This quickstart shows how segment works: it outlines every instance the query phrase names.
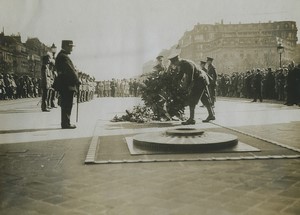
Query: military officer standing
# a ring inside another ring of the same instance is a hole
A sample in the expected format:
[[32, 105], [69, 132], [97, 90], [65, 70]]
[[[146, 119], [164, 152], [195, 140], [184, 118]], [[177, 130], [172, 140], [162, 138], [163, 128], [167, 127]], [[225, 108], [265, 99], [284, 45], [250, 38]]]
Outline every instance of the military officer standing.
[[215, 66], [212, 64], [213, 60], [213, 58], [209, 57], [207, 57], [207, 74], [209, 78], [209, 89], [212, 102], [212, 106], [214, 106], [214, 104], [216, 101], [216, 93], [217, 79], [217, 75]]
[[80, 83], [76, 70], [71, 60], [68, 55], [72, 53], [73, 47], [73, 41], [69, 40], [62, 40], [62, 48], [56, 58], [55, 65], [58, 73], [61, 77], [60, 95], [61, 97], [61, 125], [62, 129], [73, 129], [77, 126], [70, 124], [71, 111], [72, 111], [74, 93], [77, 92], [77, 88]]
[[186, 88], [188, 92], [187, 104], [189, 105], [190, 112], [190, 116], [188, 120], [181, 124], [186, 125], [195, 124], [194, 113], [195, 115], [195, 108], [200, 98], [201, 101], [207, 109], [209, 116], [202, 122], [208, 122], [211, 120], [215, 120], [214, 112], [211, 105], [209, 95], [207, 92], [207, 86], [209, 82], [207, 74], [202, 70], [198, 69], [194, 63], [190, 61], [183, 59], [179, 59], [178, 53], [169, 57], [171, 63], [170, 67], [171, 66], [178, 70], [179, 74], [179, 78], [181, 81], [184, 80], [183, 85]]

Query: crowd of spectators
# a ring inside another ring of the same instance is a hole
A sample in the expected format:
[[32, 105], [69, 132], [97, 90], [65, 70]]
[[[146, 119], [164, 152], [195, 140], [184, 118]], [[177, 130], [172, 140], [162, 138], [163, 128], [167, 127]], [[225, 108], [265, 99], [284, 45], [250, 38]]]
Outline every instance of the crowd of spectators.
[[253, 69], [248, 71], [242, 72], [234, 72], [231, 74], [218, 74], [217, 84], [218, 82], [217, 91], [218, 96], [229, 97], [247, 98], [255, 100], [256, 92], [261, 93], [261, 100], [266, 99], [284, 101], [286, 105], [300, 104], [300, 70], [299, 65], [295, 66], [293, 62], [286, 67], [274, 70], [270, 68], [264, 69]]
[[96, 87], [96, 91], [97, 97], [136, 97], [140, 95], [139, 89], [140, 83], [137, 79], [111, 79], [113, 80], [108, 80], [98, 81]]
[[[231, 74], [218, 74], [217, 83], [217, 95], [224, 97], [232, 97], [254, 99], [258, 91], [261, 95], [261, 101], [264, 99], [276, 100], [281, 101], [287, 105], [300, 104], [300, 65], [295, 66], [293, 62], [288, 65], [289, 66], [273, 70], [271, 68], [263, 69], [254, 69], [243, 72], [234, 72]], [[140, 81], [136, 79], [116, 79], [99, 81], [95, 81], [95, 78], [90, 76], [87, 74], [79, 72], [79, 79], [81, 80], [79, 101], [83, 102], [91, 100], [95, 94], [99, 97], [135, 97], [140, 96], [139, 88], [140, 84]], [[41, 84], [41, 80], [27, 75], [23, 75], [19, 76], [15, 74], [1, 73], [0, 76], [0, 100], [40, 97], [42, 95]]]

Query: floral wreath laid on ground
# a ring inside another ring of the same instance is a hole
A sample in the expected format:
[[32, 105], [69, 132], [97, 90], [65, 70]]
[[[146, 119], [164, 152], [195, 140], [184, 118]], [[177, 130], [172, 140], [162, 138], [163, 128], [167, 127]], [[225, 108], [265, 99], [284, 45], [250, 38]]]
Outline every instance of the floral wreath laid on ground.
[[126, 114], [120, 117], [116, 115], [111, 121], [113, 122], [126, 121], [142, 123], [147, 122], [154, 120], [159, 121], [164, 121], [184, 118], [184, 112], [187, 92], [183, 86], [181, 81], [178, 77], [178, 70], [169, 68], [166, 72], [154, 72], [150, 74], [140, 87], [142, 96], [141, 97], [145, 105], [134, 106], [132, 111], [126, 110]]

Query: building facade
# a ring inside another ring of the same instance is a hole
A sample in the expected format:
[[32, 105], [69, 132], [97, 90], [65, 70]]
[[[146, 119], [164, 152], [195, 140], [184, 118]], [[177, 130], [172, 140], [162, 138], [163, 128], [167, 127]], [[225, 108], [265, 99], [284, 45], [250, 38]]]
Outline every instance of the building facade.
[[51, 50], [50, 48], [42, 43], [36, 38], [28, 38], [26, 42], [22, 43], [20, 35], [9, 35], [11, 36], [5, 35], [3, 31], [0, 35], [0, 73], [7, 73], [19, 75], [27, 75], [34, 78], [39, 78], [41, 69], [41, 57]]
[[297, 56], [297, 31], [296, 22], [292, 21], [283, 21], [279, 22], [258, 23], [244, 24], [223, 24], [223, 22], [220, 24], [197, 24], [191, 31], [187, 31], [179, 41], [179, 46], [181, 50], [180, 56], [194, 61], [198, 64], [202, 60], [206, 60], [207, 56], [215, 58], [214, 63], [217, 67], [218, 71], [224, 73], [240, 72], [254, 68], [263, 68], [270, 67], [274, 69], [279, 67], [280, 63], [280, 56], [277, 50], [279, 44], [284, 47], [284, 51], [282, 54], [282, 65], [287, 64]]

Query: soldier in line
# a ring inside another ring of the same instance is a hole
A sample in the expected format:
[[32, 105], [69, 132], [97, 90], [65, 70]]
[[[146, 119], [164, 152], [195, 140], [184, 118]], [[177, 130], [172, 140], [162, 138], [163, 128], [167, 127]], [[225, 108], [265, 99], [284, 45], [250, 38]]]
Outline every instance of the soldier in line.
[[105, 97], [110, 97], [111, 90], [110, 87], [110, 81], [108, 80], [106, 80], [104, 86], [105, 93]]
[[97, 97], [103, 97], [104, 95], [103, 96], [104, 92], [104, 85], [103, 81], [100, 81], [98, 84], [99, 96]]
[[41, 103], [41, 110], [44, 112], [49, 112], [49, 105], [48, 100], [50, 93], [51, 81], [50, 60], [50, 56], [48, 55], [46, 55], [42, 57], [41, 77], [42, 96]]
[[196, 65], [192, 62], [184, 59], [179, 59], [178, 53], [169, 57], [171, 64], [169, 65], [178, 70], [181, 82], [185, 76], [185, 80], [184, 87], [186, 87], [189, 94], [188, 95], [187, 102], [189, 106], [190, 112], [190, 116], [188, 120], [181, 123], [184, 125], [189, 125], [197, 123], [194, 118], [195, 108], [199, 100], [199, 98], [207, 109], [209, 116], [202, 122], [208, 122], [211, 120], [215, 120], [214, 112], [212, 108], [209, 96], [207, 92], [207, 87], [209, 83], [209, 79], [206, 73], [202, 70], [198, 69]]
[[55, 69], [55, 60], [52, 58], [50, 58], [50, 62], [49, 66], [50, 72], [50, 87], [48, 91], [48, 107], [49, 109], [58, 107], [55, 104], [56, 95], [56, 91], [54, 90], [52, 86], [54, 82], [54, 80], [57, 75], [57, 73]]
[[130, 97], [133, 96], [133, 82], [132, 78], [130, 78], [129, 83], [129, 95]]
[[212, 101], [213, 108], [216, 101], [216, 93], [217, 79], [217, 75], [215, 66], [212, 64], [213, 60], [213, 58], [209, 57], [207, 57], [207, 74], [209, 78], [209, 91]]
[[124, 91], [124, 95], [125, 97], [129, 97], [129, 86], [130, 88], [128, 80], [124, 79], [125, 84]]
[[114, 97], [115, 97], [116, 91], [116, 86], [115, 81], [113, 78], [111, 82], [110, 82], [111, 96]]

